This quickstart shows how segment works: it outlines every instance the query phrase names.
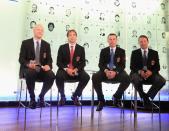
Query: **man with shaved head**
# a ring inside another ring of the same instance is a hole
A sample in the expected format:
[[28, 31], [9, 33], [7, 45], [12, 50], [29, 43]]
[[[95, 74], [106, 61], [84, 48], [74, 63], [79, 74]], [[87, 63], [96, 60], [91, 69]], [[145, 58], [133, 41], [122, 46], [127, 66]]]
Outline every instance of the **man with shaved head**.
[[50, 44], [42, 39], [44, 31], [44, 29], [42, 25], [41, 24], [37, 24], [33, 29], [33, 34], [34, 34], [33, 38], [29, 39], [23, 41], [20, 50], [19, 61], [21, 65], [20, 70], [20, 78], [25, 78], [26, 80], [27, 88], [29, 92], [30, 96], [30, 101], [29, 106], [31, 109], [35, 109], [36, 107], [35, 93], [34, 92], [35, 86], [35, 82], [37, 81], [41, 81], [43, 82], [43, 86], [40, 95], [39, 93], [39, 97], [38, 101], [40, 106], [43, 107], [45, 106], [44, 99], [44, 97], [45, 95], [52, 86], [55, 78], [55, 76], [52, 70], [52, 60], [51, 53]]

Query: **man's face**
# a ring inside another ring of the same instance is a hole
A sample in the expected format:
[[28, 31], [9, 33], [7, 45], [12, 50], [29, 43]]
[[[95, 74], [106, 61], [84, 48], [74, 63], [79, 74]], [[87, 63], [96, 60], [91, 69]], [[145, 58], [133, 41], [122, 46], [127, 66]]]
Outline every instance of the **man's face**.
[[32, 7], [32, 11], [35, 12], [37, 11], [37, 5], [33, 4]]
[[148, 40], [145, 38], [139, 38], [139, 44], [142, 49], [144, 49], [148, 48]]
[[50, 25], [49, 26], [49, 31], [53, 31], [54, 28], [52, 24]]
[[116, 47], [117, 43], [117, 39], [115, 35], [110, 35], [107, 40], [107, 41], [109, 44], [109, 46], [113, 48], [114, 47]]
[[68, 42], [72, 44], [75, 44], [77, 40], [77, 38], [76, 33], [72, 31], [73, 32], [69, 32], [68, 37]]
[[34, 37], [38, 39], [41, 39], [43, 35], [44, 31], [43, 27], [39, 25], [38, 25], [36, 26], [35, 26], [33, 30], [34, 34]]

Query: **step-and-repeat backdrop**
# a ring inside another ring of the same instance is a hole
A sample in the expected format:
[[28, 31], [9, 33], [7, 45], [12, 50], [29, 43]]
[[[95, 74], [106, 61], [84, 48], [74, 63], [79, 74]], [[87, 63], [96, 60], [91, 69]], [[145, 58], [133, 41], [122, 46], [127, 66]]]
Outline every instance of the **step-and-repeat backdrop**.
[[[59, 46], [67, 42], [66, 34], [67, 30], [72, 29], [77, 30], [78, 36], [78, 43], [84, 47], [86, 52], [86, 69], [90, 75], [93, 75], [91, 71], [95, 71], [99, 70], [98, 63], [100, 50], [108, 45], [106, 41], [107, 35], [112, 32], [116, 33], [118, 36], [118, 46], [125, 49], [127, 58], [126, 71], [130, 74], [129, 64], [130, 66], [130, 57], [132, 50], [139, 48], [138, 41], [139, 35], [144, 34], [148, 36], [150, 45], [151, 48], [159, 51], [161, 69], [160, 73], [168, 80], [169, 73], [168, 68], [168, 62], [169, 42], [167, 41], [169, 28], [168, 17], [169, 12], [168, 8], [169, 4], [168, 0], [130, 0], [126, 1], [118, 0], [55, 0], [25, 0], [24, 2], [20, 0], [12, 0], [1, 4], [3, 12], [0, 13], [1, 17], [4, 18], [2, 21], [4, 25], [0, 33], [3, 33], [2, 42], [4, 48], [0, 48], [1, 57], [1, 80], [0, 85], [1, 89], [0, 94], [0, 100], [17, 100], [18, 92], [20, 88], [20, 81], [18, 78], [18, 72], [19, 68], [18, 59], [19, 51], [22, 40], [32, 37], [32, 28], [38, 23], [44, 24], [45, 32], [44, 39], [50, 43], [52, 52], [54, 71], [55, 73], [57, 71], [56, 58]], [[111, 85], [103, 84], [103, 90], [107, 99], [111, 99], [112, 95], [116, 90], [119, 84]], [[169, 100], [169, 88], [167, 83], [161, 91], [161, 100]], [[91, 99], [91, 91], [92, 85], [90, 81], [84, 91], [83, 94], [84, 99]], [[76, 85], [66, 84], [65, 87], [66, 94], [69, 99]], [[133, 92], [131, 84], [125, 93], [126, 99], [130, 99]], [[55, 82], [52, 88], [54, 100], [57, 96], [57, 88]], [[36, 83], [36, 93], [37, 95], [40, 91], [42, 83]], [[147, 91], [150, 86], [145, 86], [145, 91]], [[49, 94], [45, 95], [48, 99]], [[14, 39], [10, 39], [11, 36]]]

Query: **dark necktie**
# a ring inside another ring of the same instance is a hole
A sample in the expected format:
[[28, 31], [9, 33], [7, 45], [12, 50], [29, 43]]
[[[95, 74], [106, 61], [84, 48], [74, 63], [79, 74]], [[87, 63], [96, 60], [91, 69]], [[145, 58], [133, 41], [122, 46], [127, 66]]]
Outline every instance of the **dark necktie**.
[[143, 68], [146, 67], [147, 67], [147, 55], [146, 57], [147, 52], [148, 51], [144, 50], [143, 59]]
[[36, 65], [37, 63], [39, 66], [40, 62], [40, 46], [38, 40], [36, 43], [35, 56]]
[[110, 56], [109, 69], [113, 69], [114, 67], [114, 54], [113, 49], [111, 49]]
[[71, 46], [70, 51], [70, 59], [69, 68], [72, 68], [73, 70], [73, 62], [74, 50], [73, 46]]

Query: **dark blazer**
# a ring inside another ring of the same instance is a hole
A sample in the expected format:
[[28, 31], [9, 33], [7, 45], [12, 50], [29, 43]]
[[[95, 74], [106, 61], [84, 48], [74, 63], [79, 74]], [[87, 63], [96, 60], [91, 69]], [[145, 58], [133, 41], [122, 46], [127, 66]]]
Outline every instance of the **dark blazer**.
[[[22, 70], [22, 69], [27, 68], [27, 64], [31, 61], [29, 60], [34, 60], [35, 58], [35, 52], [33, 38], [29, 39], [23, 41], [20, 49], [19, 59], [20, 65], [21, 63], [21, 68], [20, 70]], [[50, 44], [43, 40], [41, 40], [40, 55], [40, 61], [41, 65], [49, 65], [52, 70], [52, 61], [53, 63], [52, 59], [51, 54]]]
[[[134, 73], [138, 72], [138, 71], [143, 69], [143, 61], [141, 49], [139, 49], [132, 51], [132, 53], [130, 63], [130, 68], [132, 73]], [[159, 59], [158, 52], [154, 50], [150, 49], [148, 49], [148, 54], [147, 65], [147, 69], [153, 72], [154, 73], [158, 73], [160, 69]]]
[[[124, 70], [125, 68], [125, 61], [126, 63], [125, 54], [125, 50], [121, 48], [117, 47], [116, 48], [114, 59], [114, 63], [116, 67], [115, 71], [116, 70], [118, 72], [120, 72]], [[106, 69], [110, 69], [106, 66], [109, 64], [110, 60], [110, 47], [105, 47], [107, 48], [102, 49], [100, 53], [99, 66], [100, 70], [103, 71]]]
[[[57, 62], [57, 66], [60, 67], [58, 68], [63, 70], [65, 67], [66, 69], [70, 61], [70, 53], [69, 44], [67, 43], [65, 44], [60, 46], [58, 51]], [[86, 66], [85, 61], [85, 51], [83, 47], [77, 44], [76, 43], [73, 59], [73, 64], [74, 68], [75, 68], [79, 69], [77, 70], [80, 71], [84, 70], [85, 64]]]

